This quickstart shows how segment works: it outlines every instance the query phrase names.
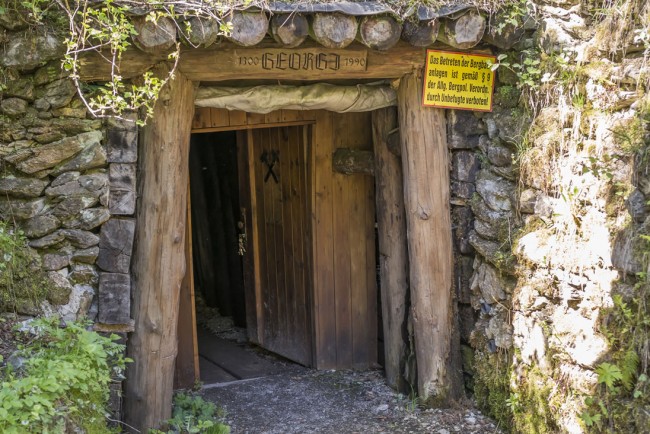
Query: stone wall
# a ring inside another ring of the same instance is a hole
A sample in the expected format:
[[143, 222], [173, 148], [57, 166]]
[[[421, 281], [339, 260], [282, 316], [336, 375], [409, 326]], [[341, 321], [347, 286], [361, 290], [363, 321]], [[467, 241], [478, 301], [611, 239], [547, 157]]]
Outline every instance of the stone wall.
[[[598, 368], [604, 363], [623, 366], [621, 351], [631, 330], [614, 329], [615, 301], [641, 316], [646, 287], [648, 216], [650, 194], [647, 157], [648, 137], [647, 105], [642, 99], [646, 86], [647, 69], [642, 46], [630, 46], [626, 52], [610, 50], [616, 26], [606, 20], [598, 25], [585, 6], [574, 1], [546, 2], [536, 2], [538, 27], [525, 34], [513, 50], [538, 49], [547, 84], [540, 83], [541, 102], [533, 116], [517, 101], [516, 78], [509, 70], [499, 69], [495, 111], [485, 114], [448, 112], [449, 143], [452, 153], [452, 211], [456, 248], [457, 291], [465, 374], [479, 404], [515, 432], [587, 432], [598, 429], [598, 422], [588, 427], [585, 417], [600, 414], [601, 424], [620, 430], [641, 430], [648, 425], [647, 406], [637, 375], [648, 368], [640, 346], [633, 347], [641, 358], [636, 364], [630, 391], [619, 382], [615, 393], [599, 382]], [[608, 414], [589, 402], [605, 404]]]
[[0, 219], [17, 223], [25, 233], [40, 265], [54, 288], [40, 306], [17, 302], [16, 307], [18, 314], [57, 313], [66, 321], [87, 317], [95, 321], [97, 330], [125, 332], [131, 329], [129, 264], [133, 240], [135, 201], [135, 165], [137, 157], [137, 128], [133, 122], [105, 122], [90, 117], [73, 84], [62, 72], [60, 65], [61, 47], [60, 38], [18, 28], [5, 34], [5, 46], [0, 61], [8, 80], [0, 98]]

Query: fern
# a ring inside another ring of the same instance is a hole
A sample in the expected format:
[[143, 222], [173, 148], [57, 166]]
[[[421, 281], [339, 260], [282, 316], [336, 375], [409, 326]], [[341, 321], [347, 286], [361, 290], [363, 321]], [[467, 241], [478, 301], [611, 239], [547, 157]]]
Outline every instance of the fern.
[[625, 352], [620, 364], [621, 378], [621, 382], [625, 390], [629, 393], [634, 387], [636, 378], [640, 360], [638, 354], [632, 347]]

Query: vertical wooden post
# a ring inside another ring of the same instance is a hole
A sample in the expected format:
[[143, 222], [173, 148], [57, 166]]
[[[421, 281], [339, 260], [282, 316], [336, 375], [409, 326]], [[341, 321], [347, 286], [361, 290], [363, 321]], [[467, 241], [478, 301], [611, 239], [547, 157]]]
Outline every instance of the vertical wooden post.
[[177, 71], [175, 79], [167, 84], [155, 106], [153, 117], [141, 133], [139, 204], [137, 211], [136, 239], [132, 271], [133, 281], [132, 290], [135, 331], [129, 338], [127, 353], [135, 361], [128, 366], [124, 409], [126, 422], [143, 433], [171, 416], [174, 368], [177, 351], [177, 325], [180, 287], [185, 273], [185, 243], [187, 208], [188, 161], [191, 126], [194, 104], [194, 85]]
[[401, 79], [398, 95], [398, 105], [404, 181], [404, 191], [408, 237], [410, 288], [416, 352], [418, 384], [418, 393], [422, 402], [428, 405], [447, 405], [461, 393], [461, 387], [451, 365], [452, 355], [452, 279], [453, 275], [448, 156], [444, 110], [428, 108], [421, 106], [422, 84], [421, 74], [411, 73]]
[[406, 303], [408, 288], [408, 260], [406, 226], [403, 191], [401, 159], [388, 150], [387, 138], [390, 131], [397, 127], [397, 113], [394, 107], [372, 111], [372, 125], [375, 167], [376, 209], [378, 228], [380, 285], [384, 338], [385, 368], [387, 384], [396, 390], [405, 391], [406, 385], [402, 375], [403, 361], [405, 355], [406, 343], [403, 336], [406, 318]]

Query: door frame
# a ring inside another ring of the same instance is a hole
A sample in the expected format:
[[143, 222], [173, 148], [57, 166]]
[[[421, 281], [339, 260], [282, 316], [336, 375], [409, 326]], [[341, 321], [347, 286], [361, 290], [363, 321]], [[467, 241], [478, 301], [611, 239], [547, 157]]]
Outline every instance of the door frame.
[[[260, 268], [259, 238], [258, 229], [255, 223], [257, 215], [257, 199], [254, 193], [255, 173], [252, 167], [253, 160], [248, 157], [252, 151], [252, 130], [266, 128], [291, 127], [303, 127], [304, 141], [309, 167], [314, 168], [314, 154], [312, 147], [314, 130], [311, 126], [317, 121], [311, 120], [266, 122], [258, 124], [202, 128], [192, 128], [191, 134], [236, 131], [236, 136], [240, 205], [240, 212], [244, 212], [247, 238], [246, 253], [243, 257], [244, 290], [245, 296], [247, 331], [249, 341], [259, 345], [263, 345], [263, 321], [258, 321], [264, 314], [262, 303]], [[178, 352], [176, 364], [183, 367], [183, 373], [176, 371], [175, 388], [190, 388], [200, 379], [194, 296], [194, 278], [187, 278], [194, 268], [190, 242], [185, 258], [186, 268], [186, 282], [181, 288], [181, 299], [190, 298], [192, 303], [182, 303], [179, 307], [179, 318], [193, 318], [192, 324], [186, 321], [178, 327], [178, 341], [184, 343], [183, 350]], [[309, 190], [307, 196], [307, 220], [310, 224], [308, 235], [308, 253], [307, 268], [310, 277], [307, 291], [310, 314], [311, 357], [313, 366], [316, 351], [313, 314], [314, 310], [313, 244], [311, 221], [314, 214], [314, 189], [313, 170], [309, 170]], [[192, 228], [188, 222], [186, 240], [191, 240]], [[187, 206], [188, 220], [191, 212], [190, 197], [188, 192]]]

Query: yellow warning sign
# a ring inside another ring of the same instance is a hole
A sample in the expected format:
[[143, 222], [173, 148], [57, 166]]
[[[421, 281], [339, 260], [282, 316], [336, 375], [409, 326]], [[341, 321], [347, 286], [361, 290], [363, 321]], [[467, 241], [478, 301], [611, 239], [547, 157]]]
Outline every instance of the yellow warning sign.
[[494, 73], [489, 66], [497, 62], [495, 56], [490, 55], [453, 52], [434, 50], [427, 50], [423, 98], [423, 105], [432, 107], [460, 109], [480, 111], [492, 111], [492, 104], [494, 84]]

